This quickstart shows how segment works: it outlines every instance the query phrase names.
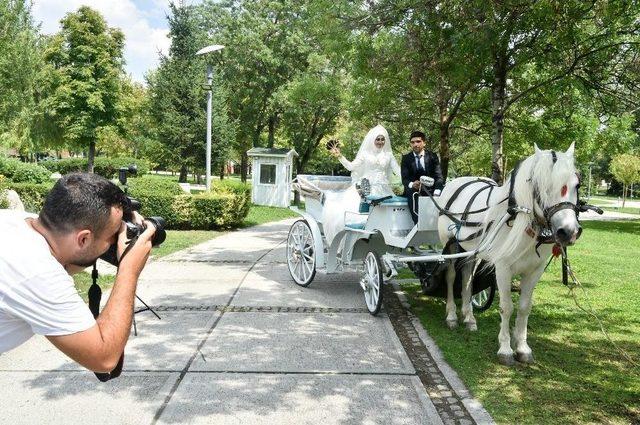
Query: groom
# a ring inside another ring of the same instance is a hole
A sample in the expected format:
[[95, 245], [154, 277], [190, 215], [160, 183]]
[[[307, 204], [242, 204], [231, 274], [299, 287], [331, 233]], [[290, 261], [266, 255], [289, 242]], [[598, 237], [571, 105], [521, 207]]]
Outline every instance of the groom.
[[[409, 206], [413, 221], [417, 223], [418, 217], [414, 210], [417, 210], [417, 196], [424, 195], [426, 191], [436, 196], [439, 195], [444, 185], [444, 181], [441, 170], [438, 157], [434, 152], [425, 149], [425, 143], [426, 137], [424, 133], [420, 131], [412, 131], [410, 138], [410, 144], [412, 151], [402, 157], [401, 166], [401, 174], [404, 191], [404, 196], [408, 197]], [[420, 192], [420, 176], [428, 176], [434, 178], [434, 185], [429, 188], [424, 188], [421, 194], [414, 197], [414, 193]]]

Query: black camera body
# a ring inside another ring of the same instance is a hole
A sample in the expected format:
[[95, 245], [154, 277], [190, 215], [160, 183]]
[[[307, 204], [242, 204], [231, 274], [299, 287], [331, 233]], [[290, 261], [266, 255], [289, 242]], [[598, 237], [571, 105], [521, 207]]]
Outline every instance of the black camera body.
[[[133, 220], [133, 212], [141, 209], [141, 204], [133, 198], [127, 196], [129, 207], [125, 207], [123, 213], [123, 218], [126, 228], [127, 239], [134, 239], [141, 235], [146, 229], [146, 224], [136, 224]], [[155, 226], [156, 230], [152, 239], [152, 245], [156, 247], [163, 243], [166, 238], [166, 233], [165, 229], [166, 223], [162, 217], [156, 216], [146, 217], [145, 220], [150, 222]]]
[[[126, 198], [126, 203], [123, 207], [123, 218], [126, 228], [126, 233], [127, 239], [134, 243], [137, 238], [146, 230], [146, 224], [138, 224], [133, 221], [133, 212], [141, 210], [141, 205], [139, 201], [127, 195]], [[150, 222], [154, 225], [156, 229], [152, 239], [152, 246], [157, 247], [165, 241], [166, 237], [166, 221], [161, 217], [157, 216], [155, 217], [146, 217], [145, 220]], [[117, 243], [112, 245], [100, 258], [105, 261], [115, 266], [119, 263], [117, 256]], [[134, 164], [127, 167], [121, 167], [119, 170], [119, 180], [121, 184], [125, 186], [125, 195], [127, 192], [126, 188], [127, 178], [127, 174], [135, 175], [137, 172], [137, 168]]]

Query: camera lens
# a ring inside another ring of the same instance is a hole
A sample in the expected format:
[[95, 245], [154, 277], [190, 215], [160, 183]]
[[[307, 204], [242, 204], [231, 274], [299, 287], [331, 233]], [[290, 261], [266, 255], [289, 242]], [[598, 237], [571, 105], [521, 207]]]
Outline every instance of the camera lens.
[[157, 246], [161, 244], [165, 241], [166, 237], [166, 233], [165, 228], [166, 224], [165, 220], [161, 217], [149, 217], [145, 219], [149, 221], [155, 226], [156, 230], [153, 237], [152, 242], [152, 246]]

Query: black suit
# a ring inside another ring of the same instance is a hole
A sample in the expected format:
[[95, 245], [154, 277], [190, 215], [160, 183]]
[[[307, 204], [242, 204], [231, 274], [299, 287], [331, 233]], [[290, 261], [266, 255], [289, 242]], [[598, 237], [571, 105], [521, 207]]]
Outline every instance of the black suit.
[[417, 190], [409, 188], [409, 184], [417, 180], [422, 176], [428, 176], [434, 178], [434, 186], [426, 190], [431, 191], [438, 189], [443, 190], [444, 182], [438, 156], [433, 152], [426, 150], [424, 152], [424, 170], [418, 169], [416, 162], [416, 157], [413, 151], [403, 156], [401, 162], [401, 174], [404, 191], [404, 196], [408, 197], [410, 211], [415, 224], [418, 218], [414, 211], [414, 194]]

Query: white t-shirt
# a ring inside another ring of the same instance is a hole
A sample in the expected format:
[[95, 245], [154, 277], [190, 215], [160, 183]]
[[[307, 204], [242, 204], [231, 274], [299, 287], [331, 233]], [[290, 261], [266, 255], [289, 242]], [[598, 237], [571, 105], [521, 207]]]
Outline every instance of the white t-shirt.
[[31, 228], [24, 219], [33, 215], [13, 210], [0, 210], [0, 353], [10, 350], [23, 343], [35, 334], [52, 336], [73, 334], [90, 328], [96, 324], [90, 311], [75, 289], [73, 279], [67, 273], [64, 268], [52, 255], [44, 237]]

